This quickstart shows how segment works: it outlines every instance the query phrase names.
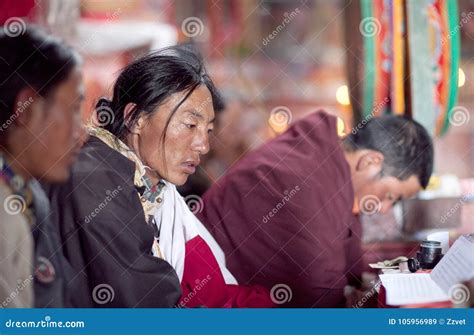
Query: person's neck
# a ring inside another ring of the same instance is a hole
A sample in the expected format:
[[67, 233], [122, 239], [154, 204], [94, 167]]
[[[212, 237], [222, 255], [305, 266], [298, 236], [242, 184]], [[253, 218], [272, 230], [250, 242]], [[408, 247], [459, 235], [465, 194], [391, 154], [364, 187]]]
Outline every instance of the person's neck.
[[155, 185], [159, 183], [159, 182], [162, 178], [155, 172], [147, 168], [145, 169], [147, 177], [151, 180], [153, 185]]
[[341, 144], [346, 161], [349, 166], [351, 178], [352, 186], [353, 186], [354, 194], [357, 194], [358, 190], [360, 189], [361, 183], [355, 176], [356, 176], [357, 166], [360, 154], [360, 152], [356, 150], [350, 150], [345, 147], [344, 144]]
[[358, 213], [358, 203], [357, 205], [358, 200], [356, 196], [357, 193], [360, 187], [360, 183], [355, 176], [358, 158], [357, 151], [353, 151], [347, 150], [343, 145], [343, 150], [345, 159], [348, 164], [350, 169], [351, 181], [353, 189], [354, 195], [354, 202], [353, 206], [352, 211], [354, 214]]
[[125, 139], [125, 143], [135, 154], [141, 162], [145, 167], [145, 171], [146, 175], [151, 181], [153, 185], [154, 185], [158, 184], [161, 179], [162, 179], [157, 172], [150, 169], [139, 153], [139, 140], [138, 136], [134, 136], [134, 134], [129, 134]]

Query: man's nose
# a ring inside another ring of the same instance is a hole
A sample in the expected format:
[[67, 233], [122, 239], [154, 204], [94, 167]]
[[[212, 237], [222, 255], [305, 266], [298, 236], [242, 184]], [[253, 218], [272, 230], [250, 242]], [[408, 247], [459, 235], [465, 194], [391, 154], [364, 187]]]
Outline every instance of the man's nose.
[[210, 149], [209, 140], [209, 136], [207, 132], [207, 130], [205, 134], [201, 134], [197, 136], [196, 137], [193, 144], [194, 150], [199, 152], [201, 154], [199, 155], [204, 155], [208, 153]]

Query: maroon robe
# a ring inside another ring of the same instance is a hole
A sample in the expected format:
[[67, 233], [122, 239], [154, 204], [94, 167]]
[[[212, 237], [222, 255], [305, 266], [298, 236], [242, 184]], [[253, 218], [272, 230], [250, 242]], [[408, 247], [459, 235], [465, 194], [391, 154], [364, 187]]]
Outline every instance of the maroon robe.
[[[274, 301], [286, 307], [344, 307], [343, 287], [359, 276], [358, 264], [361, 256], [361, 225], [352, 213], [354, 198], [349, 166], [345, 159], [337, 132], [337, 119], [323, 112], [316, 112], [295, 123], [283, 134], [250, 153], [240, 161], [205, 194], [203, 210], [199, 217], [226, 253], [227, 266], [241, 284], [259, 284], [274, 290]], [[287, 285], [286, 292], [282, 293], [279, 284]]]

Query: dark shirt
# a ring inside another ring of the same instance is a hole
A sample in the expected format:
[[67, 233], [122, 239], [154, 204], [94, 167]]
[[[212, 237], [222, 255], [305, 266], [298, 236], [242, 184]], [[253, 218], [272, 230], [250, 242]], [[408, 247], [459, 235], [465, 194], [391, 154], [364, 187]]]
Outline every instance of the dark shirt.
[[72, 274], [71, 270], [61, 253], [61, 245], [56, 227], [50, 220], [50, 205], [47, 197], [40, 185], [36, 180], [32, 180], [29, 184], [33, 195], [33, 202], [36, 221], [32, 227], [32, 233], [34, 240], [34, 306], [52, 308], [68, 307], [68, 292], [66, 284], [68, 279]]

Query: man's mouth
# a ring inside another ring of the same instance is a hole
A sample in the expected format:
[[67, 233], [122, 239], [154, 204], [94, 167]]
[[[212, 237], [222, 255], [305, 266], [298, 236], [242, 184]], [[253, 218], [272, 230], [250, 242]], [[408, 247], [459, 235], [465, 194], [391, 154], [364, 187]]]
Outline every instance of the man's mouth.
[[183, 168], [185, 173], [190, 175], [195, 173], [196, 169], [200, 162], [198, 161], [187, 161], [181, 164]]

